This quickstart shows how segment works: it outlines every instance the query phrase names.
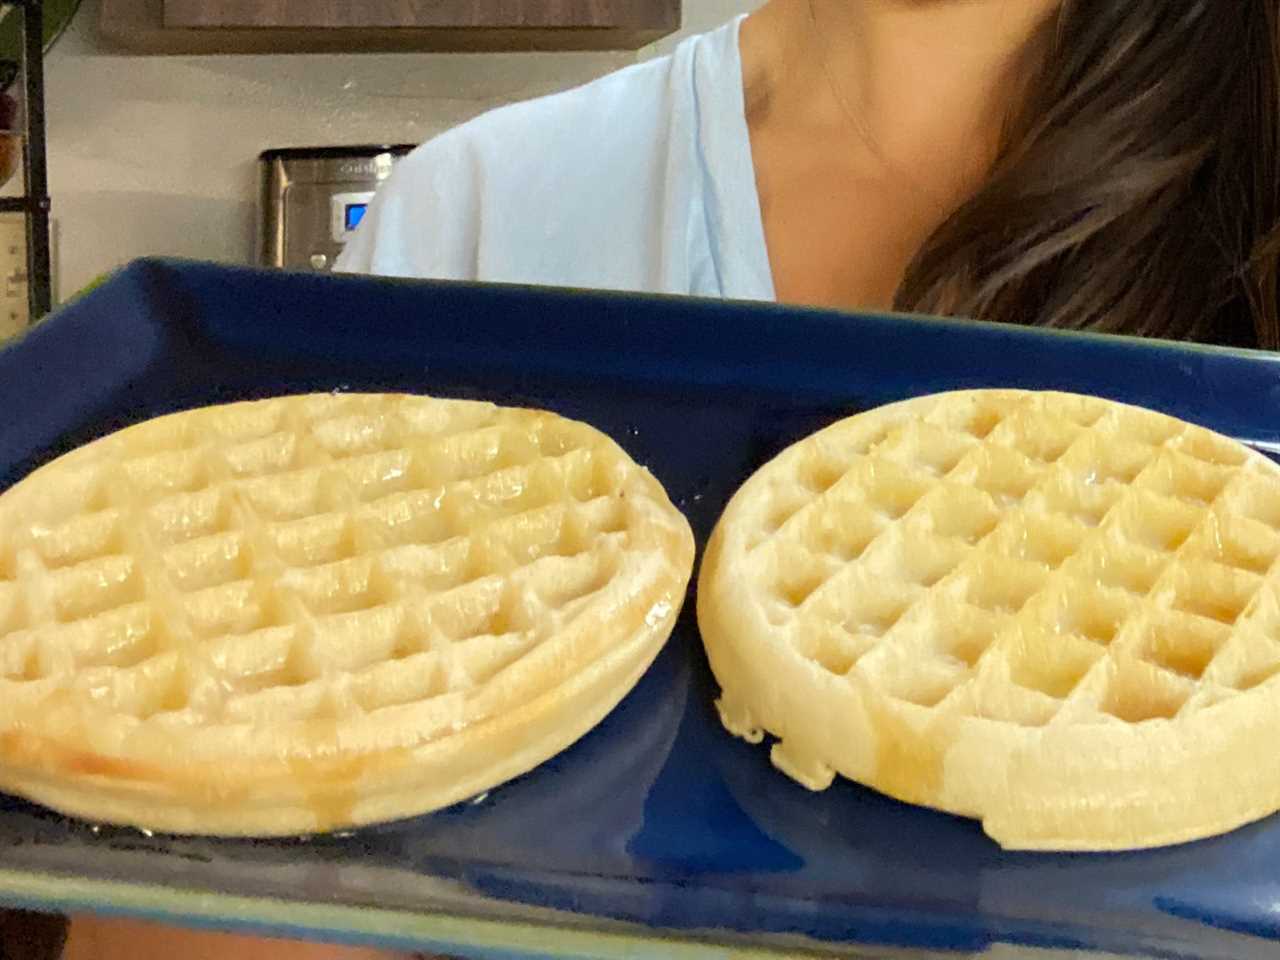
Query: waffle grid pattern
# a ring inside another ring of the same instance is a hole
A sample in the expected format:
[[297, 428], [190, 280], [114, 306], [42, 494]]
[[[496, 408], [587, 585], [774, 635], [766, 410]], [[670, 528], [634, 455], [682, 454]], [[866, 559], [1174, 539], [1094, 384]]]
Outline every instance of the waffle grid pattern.
[[1280, 553], [1280, 492], [1275, 465], [1228, 439], [1155, 413], [1082, 397], [992, 391], [972, 394], [965, 403], [943, 400], [907, 419], [854, 419], [793, 448], [770, 476], [764, 510], [746, 543], [745, 574], [757, 587], [769, 622], [799, 654], [838, 678], [858, 674], [901, 704], [1031, 727], [1060, 723], [1130, 723], [1183, 716], [1251, 690], [1280, 672], [1280, 586], [1270, 574]]
[[628, 505], [623, 495], [629, 461], [585, 426], [545, 415], [535, 421], [486, 404], [408, 398], [322, 395], [216, 408], [151, 422], [110, 438], [111, 452], [67, 457], [60, 486], [34, 487], [0, 519], [13, 534], [0, 541], [0, 696], [37, 698], [60, 686], [74, 690], [118, 716], [172, 725], [345, 719], [476, 690], [571, 620], [615, 574], [628, 540]]

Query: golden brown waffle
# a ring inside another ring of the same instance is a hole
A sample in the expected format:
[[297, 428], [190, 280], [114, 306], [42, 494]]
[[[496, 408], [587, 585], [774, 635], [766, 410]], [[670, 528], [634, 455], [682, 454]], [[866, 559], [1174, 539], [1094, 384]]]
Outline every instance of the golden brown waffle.
[[612, 441], [589, 426], [538, 411], [400, 395], [313, 395], [207, 408], [159, 418], [121, 431], [56, 459], [0, 496], [0, 788], [83, 818], [182, 833], [277, 835], [350, 826], [426, 812], [491, 788], [555, 754], [595, 725], [640, 678], [672, 629], [692, 568], [692, 532], [657, 482]]
[[712, 537], [699, 579], [698, 622], [723, 695], [719, 705], [726, 728], [753, 741], [774, 734], [773, 763], [809, 788], [824, 789], [838, 773], [900, 799], [982, 819], [987, 832], [1008, 848], [1104, 849], [1156, 846], [1219, 833], [1280, 809], [1280, 767], [1266, 753], [1280, 733], [1280, 467], [1235, 441], [1154, 412], [1092, 398], [1056, 393], [968, 391], [917, 398], [846, 419], [797, 443], [758, 471], [731, 500]]

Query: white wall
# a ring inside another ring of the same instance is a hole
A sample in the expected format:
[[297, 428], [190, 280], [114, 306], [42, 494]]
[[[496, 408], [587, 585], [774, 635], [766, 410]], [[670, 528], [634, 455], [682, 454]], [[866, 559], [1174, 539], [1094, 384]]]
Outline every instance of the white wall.
[[[99, 0], [85, 0], [72, 26], [53, 49], [47, 63], [50, 187], [58, 239], [55, 266], [55, 298], [65, 298], [108, 269], [141, 255], [159, 254], [238, 262], [252, 259], [258, 152], [275, 147], [367, 142], [418, 142], [493, 105], [566, 88], [671, 47], [673, 39], [636, 53], [512, 54], [383, 54], [185, 57], [146, 57], [107, 52], [97, 39]], [[685, 33], [703, 31], [757, 5], [760, 0], [685, 0]]]

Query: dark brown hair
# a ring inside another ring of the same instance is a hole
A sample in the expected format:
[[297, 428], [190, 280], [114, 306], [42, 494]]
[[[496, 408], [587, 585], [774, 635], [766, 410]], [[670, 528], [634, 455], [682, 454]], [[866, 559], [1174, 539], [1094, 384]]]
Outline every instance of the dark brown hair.
[[975, 317], [989, 320], [1280, 349], [1277, 291], [1280, 231], [1280, 0], [1067, 0], [1042, 37], [1037, 65], [1020, 112], [1008, 125], [1000, 155], [985, 186], [937, 231], [916, 258], [898, 295], [898, 309]]

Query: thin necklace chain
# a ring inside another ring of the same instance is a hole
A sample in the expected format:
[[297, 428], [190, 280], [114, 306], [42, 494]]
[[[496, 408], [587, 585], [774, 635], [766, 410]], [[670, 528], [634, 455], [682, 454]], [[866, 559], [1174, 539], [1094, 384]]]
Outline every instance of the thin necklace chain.
[[[816, 6], [817, 0], [807, 0], [808, 17], [820, 65], [828, 86], [844, 117], [860, 140], [878, 161], [908, 182], [916, 180], [913, 176], [888, 158], [880, 148], [864, 122], [859, 119], [857, 112], [853, 110], [831, 68], [828, 52], [818, 22]], [[941, 211], [946, 211], [950, 208], [947, 203], [917, 183], [917, 188]]]
[[832, 71], [826, 47], [818, 22], [816, 8], [816, 0], [807, 0], [807, 6], [814, 43], [817, 49], [819, 63], [830, 90], [845, 118], [859, 136], [878, 158], [884, 159], [864, 124], [859, 121], [856, 113], [851, 107]]

